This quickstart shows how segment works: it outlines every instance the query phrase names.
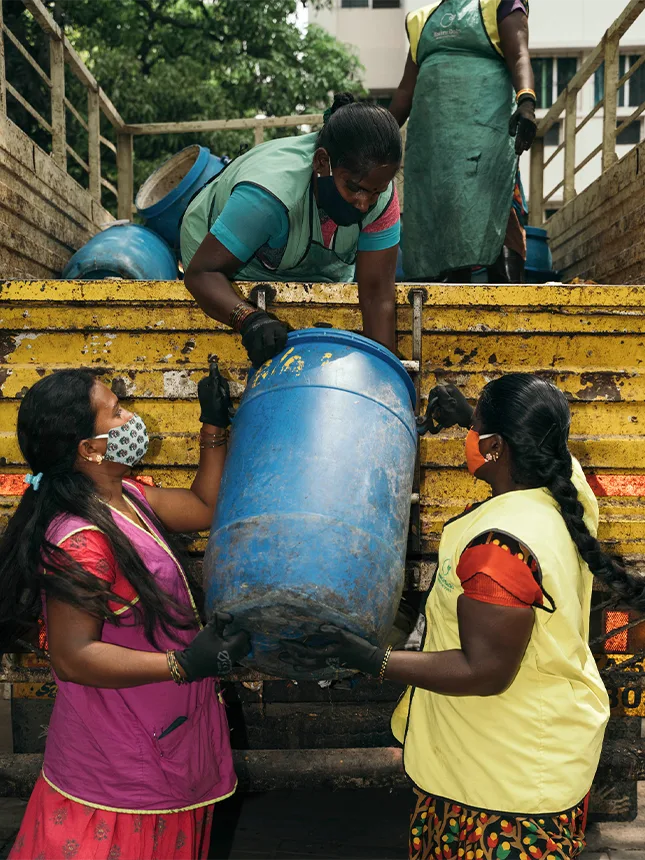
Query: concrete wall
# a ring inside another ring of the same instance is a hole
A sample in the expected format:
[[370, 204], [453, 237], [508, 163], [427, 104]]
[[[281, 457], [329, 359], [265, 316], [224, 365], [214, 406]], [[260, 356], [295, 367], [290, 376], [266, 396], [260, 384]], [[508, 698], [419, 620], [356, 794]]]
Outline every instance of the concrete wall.
[[0, 117], [0, 271], [2, 278], [39, 278], [58, 277], [70, 256], [102, 227], [114, 219], [111, 214], [93, 200], [90, 194], [52, 160], [50, 155], [41, 149], [10, 120]]
[[408, 49], [407, 36], [405, 30], [405, 15], [403, 9], [384, 9], [376, 10], [361, 8], [340, 9], [340, 0], [337, 0], [336, 8], [310, 12], [310, 21], [321, 26], [342, 42], [352, 47], [359, 57], [365, 69], [364, 83], [370, 91], [390, 91], [397, 86], [403, 71]]

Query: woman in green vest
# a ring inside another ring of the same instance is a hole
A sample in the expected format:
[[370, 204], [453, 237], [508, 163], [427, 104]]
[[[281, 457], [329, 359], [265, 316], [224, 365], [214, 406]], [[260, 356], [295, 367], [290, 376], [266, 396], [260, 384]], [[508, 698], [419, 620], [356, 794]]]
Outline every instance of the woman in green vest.
[[181, 249], [186, 285], [202, 309], [214, 319], [227, 323], [242, 335], [242, 341], [254, 366], [259, 366], [285, 348], [288, 329], [285, 324], [242, 300], [231, 284], [231, 280], [250, 281], [349, 282], [356, 278], [365, 335], [395, 350], [395, 271], [400, 232], [399, 204], [393, 180], [401, 162], [402, 146], [399, 128], [389, 111], [371, 104], [355, 103], [351, 94], [337, 96], [320, 133], [274, 140], [258, 146], [236, 159], [198, 193], [187, 209], [181, 227]]
[[598, 504], [568, 446], [570, 414], [565, 395], [547, 381], [528, 374], [510, 374], [486, 385], [474, 412], [455, 388], [433, 390], [430, 410], [438, 410], [439, 426], [472, 426], [465, 441], [468, 471], [491, 486], [492, 498], [471, 506], [445, 526], [440, 543], [437, 573], [426, 603], [426, 629], [422, 652], [385, 650], [336, 627], [322, 626], [330, 644], [315, 649], [300, 643], [284, 643], [284, 660], [302, 671], [327, 665], [356, 668], [368, 674], [409, 685], [393, 716], [392, 729], [404, 748], [403, 762], [416, 796], [410, 836], [410, 857], [419, 860], [479, 859], [518, 860], [576, 858], [585, 846], [586, 801], [597, 767], [609, 711], [608, 697], [588, 644], [593, 575], [635, 607], [645, 609], [645, 586], [627, 573], [621, 562], [603, 552], [597, 540]]
[[[518, 175], [518, 156], [530, 148], [536, 133], [534, 80], [528, 46], [528, 0], [440, 0], [409, 14], [406, 22], [410, 49], [403, 77], [389, 108], [401, 127], [409, 117], [405, 164], [405, 228], [403, 240], [403, 269], [410, 280], [442, 279], [451, 282], [471, 282], [472, 266], [488, 266], [489, 282], [523, 282], [527, 238], [512, 203]], [[513, 105], [513, 87], [516, 92], [516, 109]]]

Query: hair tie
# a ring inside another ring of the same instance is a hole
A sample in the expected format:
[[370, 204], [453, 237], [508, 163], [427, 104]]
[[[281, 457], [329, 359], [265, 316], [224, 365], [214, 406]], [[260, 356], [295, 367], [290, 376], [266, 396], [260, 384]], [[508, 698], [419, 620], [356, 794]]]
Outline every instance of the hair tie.
[[323, 116], [323, 125], [327, 124], [332, 114], [332, 109], [331, 107], [324, 111]]
[[38, 491], [43, 475], [43, 473], [41, 472], [36, 475], [31, 474], [27, 474], [24, 479], [24, 483], [30, 485], [35, 492]]

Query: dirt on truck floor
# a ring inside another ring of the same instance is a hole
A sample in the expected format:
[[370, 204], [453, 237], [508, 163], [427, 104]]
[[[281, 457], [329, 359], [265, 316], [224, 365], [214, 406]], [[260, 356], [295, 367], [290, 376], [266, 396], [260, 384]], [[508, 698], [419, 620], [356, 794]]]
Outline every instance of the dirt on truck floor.
[[[366, 789], [351, 791], [278, 791], [261, 794], [240, 795], [216, 806], [210, 860], [343, 860], [404, 860], [407, 855], [407, 818], [410, 806], [411, 792]], [[589, 829], [589, 846], [582, 860], [645, 860], [645, 783], [640, 784], [639, 799], [641, 813], [635, 823], [591, 825]], [[0, 797], [0, 860], [6, 859], [20, 822], [26, 801]]]

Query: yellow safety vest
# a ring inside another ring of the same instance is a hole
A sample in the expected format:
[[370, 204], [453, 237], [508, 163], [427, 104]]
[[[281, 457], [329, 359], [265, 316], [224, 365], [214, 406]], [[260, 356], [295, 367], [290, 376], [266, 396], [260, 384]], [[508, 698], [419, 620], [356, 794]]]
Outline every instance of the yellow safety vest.
[[[456, 570], [461, 554], [476, 536], [494, 530], [508, 533], [529, 548], [541, 567], [543, 589], [552, 597], [557, 610], [552, 614], [536, 609], [532, 635], [515, 680], [503, 694], [487, 697], [450, 697], [410, 687], [394, 712], [391, 729], [404, 746], [404, 764], [407, 774], [422, 790], [473, 808], [529, 815], [563, 812], [580, 802], [589, 790], [597, 767], [609, 711], [608, 697], [588, 644], [592, 576], [570, 537], [555, 500], [546, 489], [510, 492], [492, 499], [448, 524], [442, 534], [437, 574], [427, 602], [424, 652], [436, 652], [460, 648], [456, 601], [463, 592]], [[587, 525], [595, 535], [598, 521], [598, 506], [578, 463], [574, 463], [574, 482], [585, 507]]]
[[[410, 46], [410, 51], [413, 61], [417, 64], [417, 53], [420, 39], [424, 28], [430, 17], [441, 8], [446, 0], [436, 0], [428, 5], [409, 13], [406, 17], [406, 29]], [[492, 45], [499, 55], [503, 56], [497, 18], [497, 13], [501, 0], [480, 0], [480, 9], [482, 22]], [[450, 14], [450, 6], [446, 4], [445, 8]]]

